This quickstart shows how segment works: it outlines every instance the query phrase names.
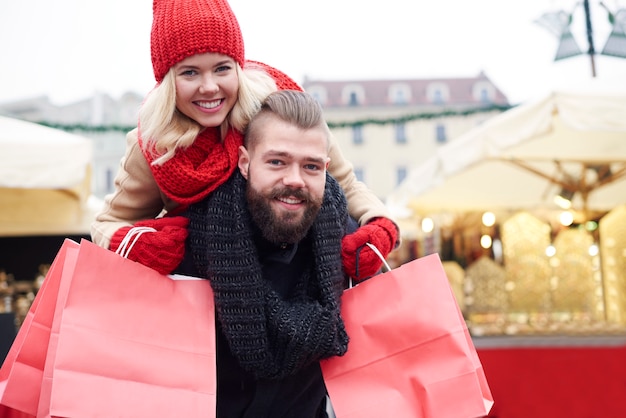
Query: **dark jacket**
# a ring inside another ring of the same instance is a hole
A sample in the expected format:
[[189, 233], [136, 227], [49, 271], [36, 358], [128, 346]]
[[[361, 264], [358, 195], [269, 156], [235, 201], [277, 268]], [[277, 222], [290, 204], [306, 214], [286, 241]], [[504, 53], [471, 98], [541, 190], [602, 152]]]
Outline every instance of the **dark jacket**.
[[[227, 341], [221, 330], [220, 322], [216, 320], [217, 366], [217, 418], [323, 418], [327, 417], [326, 410], [326, 391], [319, 363], [311, 364], [295, 374], [280, 380], [257, 379], [241, 367], [231, 352]], [[311, 244], [308, 238], [295, 245], [278, 247], [262, 238], [260, 232], [256, 230], [255, 241], [265, 277], [269, 277], [274, 288], [282, 297], [287, 298], [291, 291], [292, 278], [297, 277], [313, 262]], [[191, 258], [191, 251], [187, 250], [184, 260], [176, 273], [200, 277], [204, 277], [204, 273], [198, 272]], [[348, 221], [348, 233], [355, 231], [358, 225], [351, 217]]]

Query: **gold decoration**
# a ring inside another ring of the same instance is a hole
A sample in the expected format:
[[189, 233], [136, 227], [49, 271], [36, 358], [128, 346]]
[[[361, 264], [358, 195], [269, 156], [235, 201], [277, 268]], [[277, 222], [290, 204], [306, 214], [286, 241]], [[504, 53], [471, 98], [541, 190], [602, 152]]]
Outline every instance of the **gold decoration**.
[[465, 297], [464, 284], [465, 272], [461, 266], [457, 262], [451, 261], [443, 261], [442, 265], [450, 284], [452, 290], [456, 299], [460, 309], [464, 313], [466, 312], [465, 305]]
[[488, 257], [482, 257], [467, 268], [465, 277], [468, 296], [466, 298], [466, 309], [469, 320], [477, 324], [489, 322], [504, 322], [508, 306], [507, 293], [505, 289], [506, 274], [503, 268]]
[[599, 223], [600, 249], [604, 286], [604, 299], [607, 323], [626, 324], [626, 206], [622, 205], [614, 209], [602, 218]]
[[545, 249], [550, 245], [550, 226], [528, 213], [521, 212], [508, 219], [502, 226], [502, 234], [505, 269], [507, 277], [507, 290], [509, 290], [509, 311], [514, 315], [529, 315], [531, 320], [542, 320], [548, 314], [550, 307], [550, 285], [551, 269]]
[[601, 282], [594, 279], [594, 265], [598, 266], [597, 255], [590, 255], [590, 250], [594, 244], [593, 238], [589, 232], [583, 229], [568, 229], [560, 232], [554, 242], [555, 252], [552, 262], [554, 273], [551, 284], [552, 304], [552, 316], [554, 320], [559, 321], [589, 322], [593, 320], [602, 319], [603, 310], [598, 308], [598, 304], [602, 302], [602, 296]]

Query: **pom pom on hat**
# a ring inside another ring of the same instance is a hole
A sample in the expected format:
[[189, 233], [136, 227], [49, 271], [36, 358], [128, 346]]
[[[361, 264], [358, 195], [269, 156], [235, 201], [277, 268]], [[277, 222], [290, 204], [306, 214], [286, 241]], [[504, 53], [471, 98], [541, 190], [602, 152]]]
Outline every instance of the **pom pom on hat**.
[[173, 65], [192, 55], [210, 52], [226, 55], [234, 59], [242, 68], [245, 60], [243, 37], [237, 20], [231, 8], [226, 0], [153, 0], [153, 21], [151, 35], [151, 51], [154, 74], [156, 81], [160, 83]]

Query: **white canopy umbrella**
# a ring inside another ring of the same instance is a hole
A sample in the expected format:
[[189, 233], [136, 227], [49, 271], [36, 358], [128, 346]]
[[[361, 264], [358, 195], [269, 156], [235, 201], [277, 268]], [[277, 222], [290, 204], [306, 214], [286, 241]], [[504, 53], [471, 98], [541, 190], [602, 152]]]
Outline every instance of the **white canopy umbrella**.
[[82, 234], [89, 233], [89, 225], [93, 219], [94, 207], [90, 198], [91, 182], [92, 142], [86, 138], [37, 124], [0, 116], [0, 236], [56, 234]]
[[60, 130], [21, 120], [0, 116], [0, 187], [49, 189], [54, 188], [73, 188], [84, 180], [86, 168], [91, 164], [92, 154], [92, 145], [89, 139]]
[[570, 88], [559, 88], [536, 100], [522, 104], [491, 119], [442, 147], [427, 161], [411, 170], [408, 177], [388, 198], [387, 203], [393, 211], [400, 213], [408, 209], [419, 212], [549, 208], [554, 207], [553, 198], [562, 189], [575, 193], [572, 203], [576, 208], [594, 210], [608, 210], [626, 202], [626, 84], [624, 80], [615, 82], [593, 79], [583, 85]]

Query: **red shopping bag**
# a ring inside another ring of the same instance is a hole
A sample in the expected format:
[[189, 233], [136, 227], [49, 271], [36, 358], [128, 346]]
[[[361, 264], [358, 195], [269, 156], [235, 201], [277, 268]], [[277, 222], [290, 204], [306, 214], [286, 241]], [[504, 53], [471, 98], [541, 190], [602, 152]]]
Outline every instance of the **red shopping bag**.
[[47, 359], [38, 416], [70, 417], [93, 416], [136, 417], [161, 416], [215, 416], [216, 386], [215, 329], [213, 295], [209, 282], [205, 280], [174, 280], [138, 263], [123, 258], [84, 239], [80, 245], [74, 270], [63, 305], [58, 330], [55, 326]]
[[3, 418], [34, 418], [35, 416], [30, 414], [10, 408], [1, 404], [0, 405], [0, 417]]
[[76, 242], [66, 239], [57, 254], [21, 326], [0, 370], [0, 404], [12, 409], [32, 416], [36, 415], [38, 406], [41, 386], [50, 334], [60, 285], [63, 277], [70, 277], [72, 272], [78, 246]]
[[342, 314], [350, 340], [347, 354], [322, 361], [322, 372], [335, 413], [338, 418], [378, 418], [383, 416], [421, 418], [472, 418], [486, 416], [494, 403], [481, 364], [438, 256], [434, 254], [411, 262], [373, 278], [345, 291], [342, 297]]

